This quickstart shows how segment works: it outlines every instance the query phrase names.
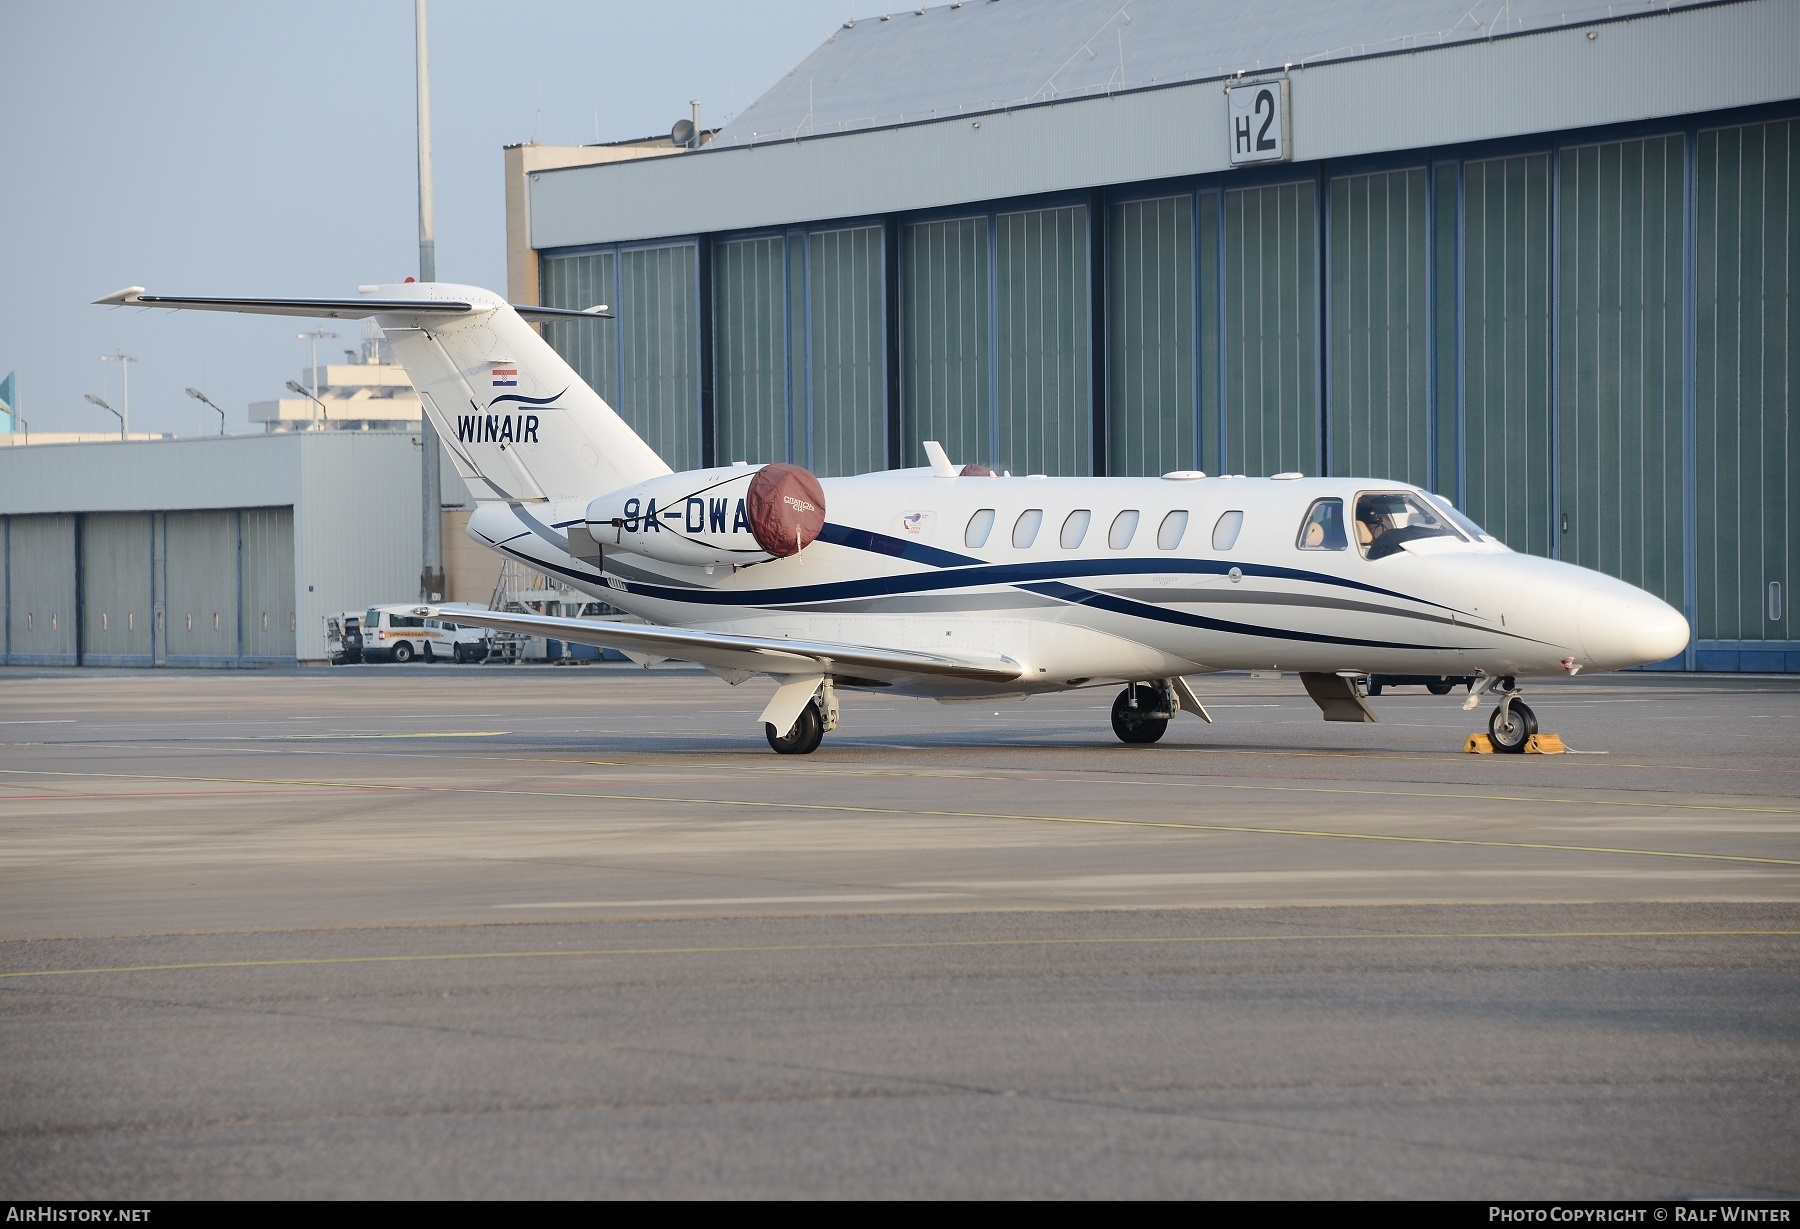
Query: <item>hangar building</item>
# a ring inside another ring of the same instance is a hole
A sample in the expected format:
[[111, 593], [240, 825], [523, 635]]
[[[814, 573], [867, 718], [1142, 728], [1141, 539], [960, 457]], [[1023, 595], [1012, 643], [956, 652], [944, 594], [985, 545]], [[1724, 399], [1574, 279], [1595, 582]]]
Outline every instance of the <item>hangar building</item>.
[[[318, 430], [252, 436], [59, 444], [0, 449], [0, 666], [253, 666], [325, 660], [324, 616], [417, 594], [420, 552], [418, 435], [404, 432]], [[449, 598], [486, 603], [494, 583], [494, 558], [460, 534], [469, 512], [452, 508], [445, 511]]]
[[941, 439], [954, 459], [1053, 475], [1304, 471], [1405, 479], [1441, 491], [1517, 549], [1590, 565], [1653, 591], [1688, 613], [1698, 640], [1672, 668], [1800, 671], [1788, 595], [1800, 572], [1800, 443], [1791, 409], [1800, 378], [1800, 6], [1789, 1], [1414, 0], [1377, 6], [1277, 0], [970, 0], [851, 21], [721, 130], [653, 157], [628, 145], [506, 151], [510, 291], [515, 301], [615, 308], [617, 320], [548, 325], [550, 340], [676, 468], [733, 460], [792, 460], [827, 475], [922, 463], [921, 439]]

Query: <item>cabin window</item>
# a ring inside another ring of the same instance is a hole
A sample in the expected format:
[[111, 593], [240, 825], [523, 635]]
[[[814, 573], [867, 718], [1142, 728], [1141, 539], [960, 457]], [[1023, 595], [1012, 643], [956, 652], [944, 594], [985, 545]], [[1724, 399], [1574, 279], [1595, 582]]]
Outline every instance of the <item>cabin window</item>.
[[128, 612], [128, 624], [127, 631], [131, 632], [135, 631], [135, 612]]
[[1405, 543], [1431, 537], [1461, 538], [1440, 511], [1413, 492], [1362, 493], [1357, 499], [1355, 528], [1359, 550], [1367, 559], [1376, 560], [1398, 553]]
[[220, 618], [219, 613], [215, 611], [212, 616], [213, 630], [216, 632], [220, 630]]
[[1179, 546], [1188, 524], [1189, 512], [1183, 508], [1168, 512], [1159, 525], [1157, 539], [1158, 548], [1164, 550], [1174, 550]]
[[102, 612], [102, 631], [106, 631], [110, 630], [109, 621], [109, 612]]
[[1013, 547], [1020, 549], [1029, 548], [1034, 542], [1042, 523], [1043, 517], [1043, 509], [1028, 509], [1020, 515], [1014, 526], [1012, 537]]
[[1345, 550], [1349, 546], [1345, 530], [1342, 499], [1319, 499], [1311, 505], [1300, 529], [1296, 544], [1302, 550]]
[[996, 512], [994, 508], [984, 508], [976, 511], [971, 517], [965, 530], [965, 547], [978, 549], [984, 546], [991, 534], [995, 522]]
[[1084, 539], [1092, 518], [1091, 509], [1077, 509], [1069, 514], [1063, 524], [1060, 537], [1060, 544], [1063, 549], [1077, 549]]
[[1216, 551], [1228, 551], [1233, 548], [1242, 528], [1244, 513], [1240, 510], [1229, 510], [1222, 514], [1216, 523], [1212, 537], [1213, 546]]
[[1109, 529], [1108, 540], [1109, 547], [1114, 550], [1124, 550], [1128, 548], [1136, 532], [1140, 517], [1139, 510], [1124, 510], [1116, 515]]

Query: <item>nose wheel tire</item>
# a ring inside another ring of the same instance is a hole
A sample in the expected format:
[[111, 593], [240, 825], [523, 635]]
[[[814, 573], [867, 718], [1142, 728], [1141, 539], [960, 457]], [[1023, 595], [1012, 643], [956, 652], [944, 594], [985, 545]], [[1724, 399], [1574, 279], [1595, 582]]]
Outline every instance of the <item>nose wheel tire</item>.
[[823, 718], [816, 701], [807, 704], [802, 710], [793, 727], [786, 735], [778, 735], [773, 723], [765, 723], [765, 734], [770, 747], [779, 754], [790, 755], [803, 755], [812, 753], [820, 746], [824, 732]]
[[1489, 735], [1495, 751], [1505, 753], [1523, 753], [1528, 740], [1538, 729], [1535, 714], [1526, 704], [1515, 700], [1508, 706], [1494, 709], [1489, 721]]
[[[1120, 741], [1129, 744], [1152, 744], [1161, 739], [1166, 731], [1169, 722], [1167, 717], [1149, 717], [1144, 714], [1157, 711], [1163, 700], [1155, 688], [1141, 684], [1123, 689], [1114, 701], [1111, 717], [1113, 729]], [[1136, 707], [1131, 703], [1135, 689]]]

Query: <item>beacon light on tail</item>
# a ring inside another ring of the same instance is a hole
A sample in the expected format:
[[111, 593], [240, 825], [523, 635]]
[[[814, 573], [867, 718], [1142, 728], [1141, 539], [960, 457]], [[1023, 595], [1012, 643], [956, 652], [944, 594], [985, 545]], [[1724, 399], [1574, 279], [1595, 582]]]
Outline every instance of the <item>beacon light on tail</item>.
[[419, 391], [422, 405], [480, 504], [468, 523], [472, 538], [641, 619], [630, 624], [456, 608], [457, 622], [624, 650], [641, 661], [692, 660], [735, 686], [761, 675], [776, 683], [760, 721], [779, 753], [810, 753], [839, 719], [841, 690], [879, 688], [951, 701], [1018, 697], [1090, 687], [1116, 688], [1111, 725], [1124, 743], [1153, 744], [1182, 709], [1210, 721], [1188, 678], [1224, 670], [1296, 673], [1327, 720], [1372, 722], [1364, 685], [1371, 674], [1476, 677], [1470, 707], [1488, 693], [1499, 700], [1487, 724], [1496, 749], [1520, 752], [1537, 728], [1519, 680], [1625, 668], [1670, 659], [1688, 644], [1687, 622], [1658, 597], [1586, 568], [1513, 553], [1441, 499], [1408, 484], [1376, 478], [1209, 479], [1187, 471], [1159, 478], [1012, 478], [953, 460], [925, 441], [926, 467], [820, 479], [794, 465], [724, 466], [675, 474], [526, 322], [594, 314], [508, 304], [480, 288], [430, 283], [364, 287], [359, 298], [322, 300], [164, 298], [131, 288], [101, 303], [376, 320]]

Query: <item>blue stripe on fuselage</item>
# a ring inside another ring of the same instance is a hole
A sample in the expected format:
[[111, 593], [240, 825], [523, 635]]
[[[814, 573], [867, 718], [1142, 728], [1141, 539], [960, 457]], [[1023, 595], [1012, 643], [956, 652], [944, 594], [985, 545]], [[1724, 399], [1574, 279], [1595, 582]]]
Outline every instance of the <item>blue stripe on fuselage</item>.
[[[1086, 605], [1125, 616], [1231, 634], [1362, 647], [1441, 649], [1447, 646], [1369, 640], [1261, 626], [1182, 612], [1066, 583], [1065, 577], [1153, 574], [1226, 575], [1235, 566], [1242, 574], [1347, 588], [1448, 610], [1455, 608], [1369, 584], [1300, 569], [1187, 558], [1053, 560], [1020, 564], [987, 564], [976, 558], [868, 530], [826, 523], [817, 541], [933, 567], [941, 570], [749, 591], [679, 588], [634, 581], [618, 581], [624, 592], [661, 600], [700, 605], [753, 607], [913, 594], [950, 589], [1007, 585], [1073, 604]], [[541, 538], [566, 548], [550, 528], [515, 504], [512, 511]], [[533, 557], [534, 565], [589, 582], [597, 577]]]

